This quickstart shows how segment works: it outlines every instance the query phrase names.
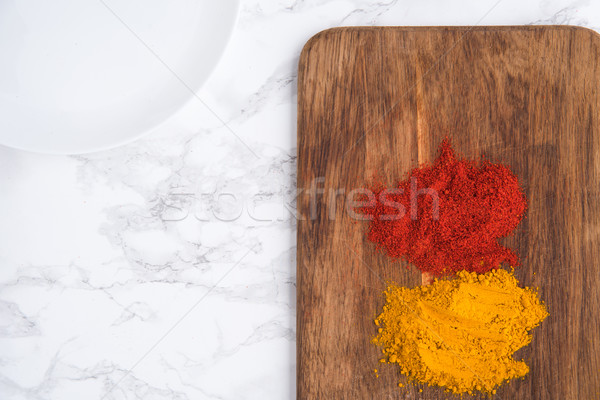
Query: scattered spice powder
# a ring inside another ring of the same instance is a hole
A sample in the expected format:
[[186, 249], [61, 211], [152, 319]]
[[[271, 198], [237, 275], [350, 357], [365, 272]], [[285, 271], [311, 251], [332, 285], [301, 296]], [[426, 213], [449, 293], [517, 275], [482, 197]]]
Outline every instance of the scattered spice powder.
[[441, 386], [454, 393], [471, 393], [476, 390], [495, 394], [496, 387], [506, 380], [526, 375], [529, 369], [525, 362], [513, 360], [512, 354], [531, 341], [530, 331], [549, 315], [535, 291], [529, 288], [520, 288], [514, 275], [501, 268], [484, 274], [463, 271], [458, 273], [456, 279], [435, 280], [431, 285], [417, 287], [412, 289], [391, 285], [385, 293], [386, 301], [383, 312], [374, 320], [380, 331], [373, 340], [374, 344], [380, 346], [385, 357], [381, 362], [398, 364], [402, 373], [417, 382]]
[[483, 273], [504, 263], [513, 266], [520, 265], [516, 253], [498, 244], [498, 239], [509, 235], [523, 218], [527, 206], [526, 199], [517, 179], [508, 167], [483, 160], [479, 163], [473, 161], [458, 159], [447, 138], [441, 144], [438, 157], [432, 165], [425, 165], [411, 171], [407, 179], [400, 182], [396, 188], [374, 190], [375, 199], [360, 211], [371, 219], [367, 238], [386, 251], [390, 257], [404, 259], [413, 264], [421, 270], [437, 276], [463, 270]]

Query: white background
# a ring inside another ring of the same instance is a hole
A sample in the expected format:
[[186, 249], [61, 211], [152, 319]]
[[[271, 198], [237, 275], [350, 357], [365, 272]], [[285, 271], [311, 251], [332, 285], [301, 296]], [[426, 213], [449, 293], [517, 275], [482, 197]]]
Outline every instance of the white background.
[[435, 0], [391, 1], [249, 0], [243, 2], [232, 40], [215, 72], [198, 95], [213, 111], [194, 98], [172, 119], [147, 137], [121, 148], [83, 156], [43, 156], [0, 147], [0, 399], [286, 399], [295, 397], [295, 221], [289, 209], [295, 194], [297, 61], [303, 45], [317, 31], [341, 25], [428, 25], [573, 24], [600, 30], [600, 1], [459, 1]]

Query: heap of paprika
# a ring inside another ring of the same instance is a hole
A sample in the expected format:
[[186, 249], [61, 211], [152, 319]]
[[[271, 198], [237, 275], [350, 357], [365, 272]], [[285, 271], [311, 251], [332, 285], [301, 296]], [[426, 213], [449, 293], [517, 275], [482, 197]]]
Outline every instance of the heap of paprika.
[[421, 166], [412, 170], [395, 188], [379, 188], [374, 190], [375, 198], [361, 210], [371, 221], [367, 237], [391, 257], [405, 260], [413, 264], [423, 272], [439, 275], [450, 274], [462, 270], [484, 273], [504, 263], [514, 266], [519, 265], [519, 259], [513, 251], [499, 244], [497, 240], [512, 233], [524, 216], [527, 206], [525, 195], [516, 177], [507, 166], [486, 161], [475, 162], [458, 158], [447, 139], [440, 145], [438, 157], [433, 164]]

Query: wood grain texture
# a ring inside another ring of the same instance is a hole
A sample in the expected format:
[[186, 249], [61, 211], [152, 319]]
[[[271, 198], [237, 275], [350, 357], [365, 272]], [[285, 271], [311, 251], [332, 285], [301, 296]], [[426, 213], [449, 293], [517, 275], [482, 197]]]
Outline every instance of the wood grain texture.
[[[551, 315], [534, 333], [532, 344], [516, 353], [530, 364], [531, 371], [523, 380], [515, 380], [501, 387], [495, 399], [599, 399], [600, 395], [600, 39], [593, 31], [572, 27], [530, 26], [526, 27], [338, 28], [319, 33], [306, 44], [299, 63], [298, 126], [298, 203], [297, 306], [297, 391], [299, 399], [440, 399], [453, 397], [434, 387], [397, 387], [402, 378], [395, 366], [378, 364], [380, 352], [369, 342], [376, 332], [373, 320], [383, 305], [382, 292], [389, 280], [412, 288], [422, 282], [420, 272], [388, 259], [364, 238], [367, 223], [354, 220], [345, 208], [350, 190], [367, 186], [375, 174], [392, 186], [417, 163], [432, 160], [443, 137], [449, 135], [457, 152], [471, 158], [483, 157], [508, 164], [521, 180], [529, 202], [528, 214], [513, 236], [503, 242], [520, 253], [524, 265], [515, 272], [522, 285], [538, 287]], [[380, 369], [380, 378], [375, 378], [373, 368]]]

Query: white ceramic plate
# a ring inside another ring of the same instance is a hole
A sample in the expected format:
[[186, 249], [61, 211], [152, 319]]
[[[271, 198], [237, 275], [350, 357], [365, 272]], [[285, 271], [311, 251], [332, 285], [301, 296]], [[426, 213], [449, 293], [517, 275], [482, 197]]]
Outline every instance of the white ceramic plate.
[[148, 132], [174, 114], [203, 84], [218, 61], [228, 40], [237, 16], [238, 0], [0, 0], [0, 144], [16, 148], [44, 153], [67, 154], [84, 153], [113, 147], [130, 141]]

